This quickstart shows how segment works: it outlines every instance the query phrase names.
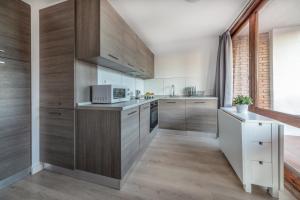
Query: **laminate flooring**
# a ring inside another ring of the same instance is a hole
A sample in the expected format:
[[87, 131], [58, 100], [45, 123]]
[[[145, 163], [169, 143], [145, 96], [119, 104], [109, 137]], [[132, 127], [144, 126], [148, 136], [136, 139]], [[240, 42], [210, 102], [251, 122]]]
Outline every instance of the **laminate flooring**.
[[[121, 191], [116, 190], [51, 172], [45, 170], [18, 182], [11, 186], [0, 191], [0, 200], [124, 200], [220, 200], [255, 200], [272, 199], [263, 188], [254, 188], [252, 195], [244, 192], [241, 184], [237, 177], [221, 152], [218, 145], [218, 141], [208, 134], [202, 134], [189, 132], [165, 130], [160, 130], [144, 154], [132, 170], [128, 178]], [[280, 199], [286, 200], [293, 199], [287, 192], [281, 193]]]

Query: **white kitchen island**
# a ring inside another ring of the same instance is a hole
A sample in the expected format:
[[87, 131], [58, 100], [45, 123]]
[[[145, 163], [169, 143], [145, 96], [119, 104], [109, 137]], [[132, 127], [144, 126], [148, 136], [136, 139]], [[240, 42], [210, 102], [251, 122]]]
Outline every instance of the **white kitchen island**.
[[279, 197], [279, 190], [284, 190], [283, 183], [283, 136], [284, 128], [282, 124], [272, 119], [250, 112], [240, 114], [236, 112], [236, 108], [222, 108], [218, 110], [218, 129], [219, 133], [220, 147], [223, 152], [242, 183], [246, 192], [251, 192], [252, 185], [257, 185], [267, 187], [270, 193], [273, 197]]

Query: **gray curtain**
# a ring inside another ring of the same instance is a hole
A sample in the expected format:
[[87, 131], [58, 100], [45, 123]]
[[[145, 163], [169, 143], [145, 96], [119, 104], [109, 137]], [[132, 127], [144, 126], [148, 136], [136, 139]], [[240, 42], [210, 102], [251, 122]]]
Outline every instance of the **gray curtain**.
[[219, 44], [217, 62], [216, 70], [215, 89], [215, 94], [217, 98], [218, 96], [218, 101], [219, 107], [228, 107], [232, 106], [233, 90], [233, 61], [232, 42], [231, 37], [229, 32], [225, 32], [224, 34], [220, 36], [219, 40]]

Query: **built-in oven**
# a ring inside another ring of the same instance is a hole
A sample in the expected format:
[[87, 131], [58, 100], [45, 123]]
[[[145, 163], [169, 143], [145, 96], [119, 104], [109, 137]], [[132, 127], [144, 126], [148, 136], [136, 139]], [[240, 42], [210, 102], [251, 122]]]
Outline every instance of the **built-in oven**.
[[150, 133], [152, 132], [154, 128], [158, 125], [158, 101], [152, 101], [150, 104]]

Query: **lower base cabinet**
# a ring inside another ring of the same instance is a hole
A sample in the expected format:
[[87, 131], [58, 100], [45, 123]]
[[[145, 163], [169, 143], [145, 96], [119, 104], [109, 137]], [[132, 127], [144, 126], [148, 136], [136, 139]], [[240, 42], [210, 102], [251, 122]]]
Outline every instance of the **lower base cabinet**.
[[159, 100], [159, 127], [163, 129], [167, 129], [184, 130], [186, 129], [185, 120], [185, 100], [183, 99], [163, 99]]
[[74, 124], [75, 114], [74, 110], [49, 108], [40, 108], [40, 160], [46, 163], [70, 169], [74, 169], [75, 165], [74, 160], [74, 137], [75, 139]]
[[124, 111], [112, 110], [100, 110], [80, 108], [77, 109], [76, 153], [76, 169], [121, 180], [126, 174], [131, 167], [138, 158], [142, 149], [146, 148], [147, 144], [151, 141], [149, 137], [150, 133], [150, 107], [149, 103], [144, 105], [135, 107]]
[[202, 98], [204, 99], [198, 98], [175, 99], [169, 98], [171, 99], [163, 99], [159, 100], [159, 127], [165, 129], [181, 130], [194, 131], [198, 131], [212, 133], [217, 133], [217, 98], [208, 99]]
[[139, 151], [139, 138], [140, 140], [139, 131], [139, 107], [135, 107], [137, 108], [130, 109], [122, 112], [121, 115], [121, 155], [122, 163], [121, 161], [122, 169], [122, 178], [130, 168], [135, 161], [138, 155]]
[[145, 149], [150, 142], [152, 137], [152, 136], [150, 132], [150, 104], [148, 103], [149, 104], [145, 104], [141, 106], [140, 107], [140, 137], [139, 141], [140, 149], [141, 150]]

